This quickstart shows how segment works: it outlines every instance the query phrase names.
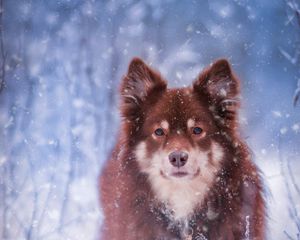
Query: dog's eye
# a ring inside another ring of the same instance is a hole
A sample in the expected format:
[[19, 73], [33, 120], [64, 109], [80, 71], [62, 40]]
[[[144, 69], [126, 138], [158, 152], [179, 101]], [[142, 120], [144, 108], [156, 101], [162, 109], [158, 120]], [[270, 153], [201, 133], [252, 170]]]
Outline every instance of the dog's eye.
[[193, 130], [193, 134], [198, 135], [202, 133], [203, 131], [203, 129], [199, 127], [194, 127]]
[[161, 128], [159, 128], [154, 131], [155, 135], [159, 136], [163, 136], [165, 134], [163, 129]]

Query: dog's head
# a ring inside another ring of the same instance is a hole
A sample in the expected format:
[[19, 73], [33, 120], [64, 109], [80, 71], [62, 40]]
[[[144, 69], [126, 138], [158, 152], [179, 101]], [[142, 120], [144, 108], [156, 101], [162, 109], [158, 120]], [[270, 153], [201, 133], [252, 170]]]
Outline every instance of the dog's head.
[[237, 109], [239, 104], [237, 97], [239, 90], [239, 85], [231, 70], [229, 63], [225, 60], [219, 60], [203, 71], [190, 87], [174, 89], [167, 89], [167, 83], [158, 73], [145, 64], [142, 60], [135, 58], [130, 64], [127, 75], [124, 77], [121, 88], [122, 103], [121, 108], [125, 128], [130, 146], [134, 149], [136, 159], [142, 172], [148, 174], [151, 179], [158, 179], [179, 184], [197, 179], [197, 182], [210, 182], [219, 169], [226, 150], [225, 146], [232, 143], [236, 126], [235, 122]]

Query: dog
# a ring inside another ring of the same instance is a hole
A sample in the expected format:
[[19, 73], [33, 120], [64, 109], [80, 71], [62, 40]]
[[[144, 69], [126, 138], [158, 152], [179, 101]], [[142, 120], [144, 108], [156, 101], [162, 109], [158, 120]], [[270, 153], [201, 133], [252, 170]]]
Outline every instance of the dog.
[[100, 176], [100, 198], [104, 216], [104, 222], [101, 229], [101, 239], [108, 240], [210, 240], [260, 240], [265, 239], [265, 206], [263, 194], [263, 186], [259, 171], [251, 159], [250, 151], [239, 135], [238, 130], [238, 117], [240, 85], [227, 59], [218, 60], [205, 69], [190, 87], [167, 89], [167, 83], [160, 74], [138, 58], [134, 58], [129, 65], [128, 72], [122, 81], [120, 90], [122, 123], [116, 145]]

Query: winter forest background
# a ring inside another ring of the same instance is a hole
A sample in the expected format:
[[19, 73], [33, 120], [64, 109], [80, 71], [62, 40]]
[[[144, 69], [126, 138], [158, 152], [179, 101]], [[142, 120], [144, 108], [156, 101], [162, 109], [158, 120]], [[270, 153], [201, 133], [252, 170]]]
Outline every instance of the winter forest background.
[[91, 240], [96, 239], [102, 217], [98, 202], [97, 179], [100, 170], [114, 142], [120, 120], [118, 110], [118, 85], [132, 56], [139, 56], [162, 72], [172, 86], [189, 85], [202, 69], [217, 58], [224, 57], [229, 59], [242, 82], [242, 108], [240, 114], [242, 134], [252, 149], [254, 161], [261, 169], [265, 180], [268, 209], [268, 239], [300, 239], [300, 103], [297, 99], [300, 93], [300, 0], [231, 0], [196, 0], [192, 1], [168, 0], [128, 0], [124, 1], [68, 0], [0, 0], [0, 239]]

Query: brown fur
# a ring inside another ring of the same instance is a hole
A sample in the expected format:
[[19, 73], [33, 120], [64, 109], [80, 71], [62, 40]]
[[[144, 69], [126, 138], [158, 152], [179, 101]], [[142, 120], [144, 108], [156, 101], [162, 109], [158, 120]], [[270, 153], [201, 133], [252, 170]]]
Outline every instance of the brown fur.
[[[239, 104], [237, 97], [239, 93], [239, 82], [233, 74], [227, 60], [220, 60], [202, 72], [191, 88], [167, 89], [166, 81], [156, 72], [143, 63], [140, 59], [133, 59], [129, 67], [128, 74], [124, 77], [121, 88], [121, 111], [123, 119], [120, 133], [117, 144], [100, 177], [100, 196], [105, 218], [101, 233], [101, 239], [108, 240], [148, 240], [195, 239], [226, 240], [253, 239], [260, 240], [265, 239], [265, 207], [262, 195], [262, 185], [257, 168], [251, 161], [248, 149], [238, 135], [236, 117]], [[204, 150], [209, 149], [213, 141], [218, 143], [225, 150], [220, 171], [216, 175], [203, 202], [195, 207], [192, 215], [187, 222], [173, 221], [168, 217], [169, 211], [163, 203], [158, 201], [152, 189], [147, 174], [141, 172], [133, 150], [140, 141], [147, 141], [147, 152], [150, 158], [152, 153], [162, 145], [167, 148], [174, 145], [181, 147], [192, 148], [196, 145]], [[149, 137], [155, 129], [156, 120], [166, 119], [171, 125], [167, 140], [155, 141]], [[194, 140], [188, 133], [186, 122], [190, 118], [200, 121], [208, 136], [199, 140]], [[179, 137], [172, 130], [180, 129], [185, 133]], [[226, 94], [221, 93], [225, 90]]]

